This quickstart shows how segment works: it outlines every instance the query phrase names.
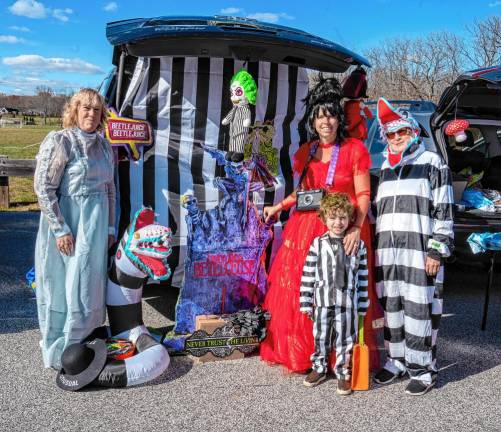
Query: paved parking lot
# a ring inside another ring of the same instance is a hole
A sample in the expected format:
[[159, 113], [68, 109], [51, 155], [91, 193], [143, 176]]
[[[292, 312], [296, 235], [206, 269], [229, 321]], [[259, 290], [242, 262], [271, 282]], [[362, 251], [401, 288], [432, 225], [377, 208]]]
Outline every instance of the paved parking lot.
[[[497, 274], [490, 306], [489, 321], [485, 333], [479, 329], [486, 271], [483, 267], [460, 264], [450, 265], [447, 270], [445, 309], [439, 340], [439, 361], [441, 369], [438, 388], [420, 399], [404, 395], [405, 381], [386, 387], [376, 387], [343, 399], [335, 394], [335, 380], [328, 380], [317, 388], [309, 389], [302, 386], [302, 376], [284, 374], [281, 368], [268, 366], [255, 357], [240, 360], [197, 365], [186, 357], [174, 357], [166, 373], [148, 385], [124, 389], [101, 389], [70, 393], [59, 390], [55, 384], [55, 372], [43, 368], [38, 346], [39, 335], [37, 327], [35, 301], [24, 280], [24, 274], [31, 265], [38, 218], [36, 213], [0, 213], [0, 407], [0, 431], [86, 431], [102, 429], [108, 431], [275, 431], [349, 431], [372, 430], [399, 431], [500, 431], [501, 424], [501, 274]], [[148, 325], [165, 326], [166, 318], [156, 309], [164, 309], [165, 298], [152, 298], [144, 300], [145, 321]]]

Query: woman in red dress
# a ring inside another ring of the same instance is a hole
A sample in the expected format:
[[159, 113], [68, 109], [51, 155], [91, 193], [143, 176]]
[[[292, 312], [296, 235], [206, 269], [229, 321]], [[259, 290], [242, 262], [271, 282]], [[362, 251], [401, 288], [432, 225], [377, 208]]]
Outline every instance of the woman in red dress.
[[[340, 103], [340, 87], [336, 79], [321, 79], [306, 99], [307, 128], [317, 139], [301, 146], [294, 156], [294, 172], [300, 176], [309, 160], [300, 188], [305, 190], [322, 188], [330, 192], [346, 192], [356, 208], [356, 218], [347, 232], [344, 242], [346, 253], [351, 254], [357, 250], [361, 238], [368, 249], [369, 269], [373, 269], [373, 258], [370, 226], [366, 218], [370, 201], [370, 156], [362, 141], [344, 136], [344, 116]], [[303, 265], [312, 240], [325, 233], [327, 229], [315, 211], [298, 212], [294, 210], [286, 225], [282, 236], [283, 241], [271, 266], [268, 281], [268, 290], [263, 307], [271, 313], [267, 337], [261, 344], [260, 354], [262, 359], [272, 364], [281, 364], [293, 372], [304, 372], [311, 368], [310, 356], [314, 350], [312, 321], [299, 311], [299, 289]], [[365, 319], [365, 339], [371, 351], [371, 369], [378, 369], [379, 361], [375, 334], [372, 328], [372, 321], [383, 314], [374, 315], [378, 304], [374, 288], [372, 270], [369, 274], [369, 295], [371, 304]], [[295, 192], [276, 205], [263, 208], [266, 220], [296, 204]], [[332, 153], [336, 143], [340, 144], [332, 185], [326, 184]], [[315, 145], [316, 150], [311, 160], [309, 156]]]

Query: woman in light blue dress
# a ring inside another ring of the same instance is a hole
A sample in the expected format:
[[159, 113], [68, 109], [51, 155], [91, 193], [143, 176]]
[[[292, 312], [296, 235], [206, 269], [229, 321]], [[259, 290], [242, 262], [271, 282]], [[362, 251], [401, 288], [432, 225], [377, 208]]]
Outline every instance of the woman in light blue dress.
[[42, 338], [41, 343], [44, 365], [56, 369], [61, 367], [60, 356], [67, 345], [79, 342], [90, 334], [93, 329], [103, 324], [105, 319], [105, 291], [107, 280], [107, 250], [114, 240], [115, 232], [115, 197], [113, 152], [108, 142], [98, 133], [104, 126], [106, 115], [103, 97], [92, 89], [83, 89], [72, 97], [63, 114], [63, 130], [49, 133], [41, 145], [37, 158], [34, 184], [41, 212], [40, 222], [35, 249], [35, 260], [38, 316]]

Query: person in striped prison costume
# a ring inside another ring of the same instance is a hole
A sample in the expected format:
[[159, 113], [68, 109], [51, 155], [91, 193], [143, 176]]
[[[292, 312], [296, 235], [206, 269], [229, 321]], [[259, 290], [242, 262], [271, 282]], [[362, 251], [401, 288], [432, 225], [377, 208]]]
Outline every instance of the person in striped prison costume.
[[229, 150], [226, 156], [227, 160], [234, 162], [241, 162], [244, 158], [244, 148], [251, 123], [251, 112], [249, 108], [249, 103], [255, 105], [257, 94], [257, 86], [252, 76], [246, 71], [242, 69], [232, 77], [230, 89], [231, 93], [231, 99], [233, 106], [230, 111], [222, 121], [223, 125], [230, 125], [230, 133]]
[[351, 394], [351, 359], [356, 333], [357, 313], [365, 316], [369, 304], [367, 250], [363, 241], [361, 240], [357, 253], [350, 256], [346, 254], [343, 239], [355, 210], [347, 195], [342, 193], [333, 193], [325, 196], [321, 201], [319, 213], [321, 219], [328, 228], [326, 233], [314, 239], [310, 247], [303, 269], [300, 290], [300, 311], [314, 319], [313, 331], [315, 350], [311, 357], [312, 363], [312, 370], [302, 382], [307, 387], [314, 387], [326, 378], [328, 366], [328, 358], [334, 342], [336, 359], [334, 371], [338, 380], [337, 393], [341, 395]]
[[377, 116], [380, 124], [382, 138], [388, 142], [386, 158], [382, 166], [376, 201], [377, 209], [376, 236], [376, 289], [383, 305], [385, 316], [385, 345], [388, 357], [385, 365], [374, 378], [377, 383], [387, 384], [408, 373], [411, 378], [405, 392], [412, 395], [423, 395], [435, 385], [437, 376], [436, 353], [436, 340], [443, 302], [442, 297], [444, 272], [443, 259], [451, 254], [453, 247], [453, 196], [450, 170], [438, 154], [426, 150], [419, 137], [420, 131], [419, 125], [407, 112], [395, 109], [383, 98], [379, 98]]

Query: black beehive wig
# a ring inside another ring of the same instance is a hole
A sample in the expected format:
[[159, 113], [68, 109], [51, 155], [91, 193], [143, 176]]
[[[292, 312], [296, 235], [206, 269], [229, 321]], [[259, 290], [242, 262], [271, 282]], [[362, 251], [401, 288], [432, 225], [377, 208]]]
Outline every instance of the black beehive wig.
[[319, 137], [314, 126], [314, 121], [321, 110], [337, 118], [339, 123], [337, 133], [337, 137], [341, 142], [345, 137], [345, 121], [344, 112], [341, 104], [342, 94], [342, 90], [339, 81], [335, 78], [325, 78], [319, 73], [318, 81], [308, 93], [306, 97], [303, 101], [305, 104], [305, 120], [308, 131], [315, 138]]

